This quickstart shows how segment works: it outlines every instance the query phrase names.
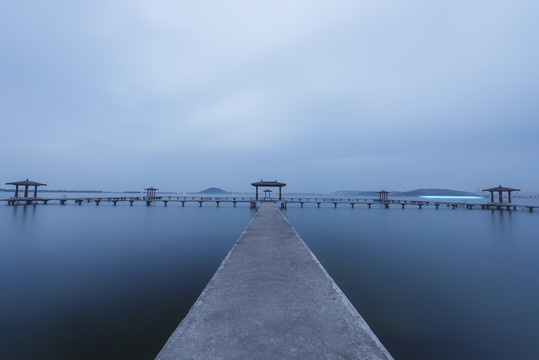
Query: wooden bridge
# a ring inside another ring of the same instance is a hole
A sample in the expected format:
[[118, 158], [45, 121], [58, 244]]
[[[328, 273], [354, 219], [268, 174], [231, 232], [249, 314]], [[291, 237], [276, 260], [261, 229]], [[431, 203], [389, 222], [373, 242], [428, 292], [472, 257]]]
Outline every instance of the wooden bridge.
[[0, 202], [5, 202], [9, 205], [25, 205], [54, 203], [64, 205], [71, 203], [81, 205], [85, 203], [94, 203], [98, 205], [102, 203], [111, 203], [115, 206], [119, 203], [127, 203], [132, 206], [136, 203], [142, 203], [148, 206], [155, 204], [161, 204], [165, 206], [169, 204], [180, 204], [184, 207], [186, 203], [194, 203], [202, 207], [204, 203], [212, 203], [219, 207], [221, 203], [232, 204], [235, 208], [238, 203], [247, 203], [252, 208], [256, 208], [258, 203], [267, 201], [277, 203], [283, 209], [287, 209], [289, 205], [296, 205], [302, 207], [308, 205], [320, 207], [325, 206], [341, 207], [348, 206], [352, 208], [359, 207], [371, 208], [373, 206], [387, 208], [414, 208], [433, 207], [437, 209], [444, 207], [455, 209], [460, 208], [490, 210], [521, 210], [532, 212], [539, 205], [507, 203], [478, 203], [447, 201], [433, 201], [393, 199], [351, 198], [309, 197], [285, 197], [280, 200], [274, 199], [258, 200], [254, 197], [228, 196], [224, 197], [220, 196], [213, 197], [209, 196], [136, 196], [127, 196], [123, 197], [80, 197], [70, 198], [64, 197], [56, 198], [24, 197], [0, 199]]

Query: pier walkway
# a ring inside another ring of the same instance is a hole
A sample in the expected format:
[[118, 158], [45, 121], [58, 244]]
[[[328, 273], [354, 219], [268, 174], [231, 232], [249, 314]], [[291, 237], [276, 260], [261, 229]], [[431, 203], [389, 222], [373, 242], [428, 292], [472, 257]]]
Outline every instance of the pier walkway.
[[205, 204], [212, 203], [218, 207], [222, 204], [232, 204], [235, 208], [237, 204], [250, 204], [250, 208], [256, 208], [258, 202], [270, 201], [278, 203], [282, 209], [286, 209], [289, 205], [297, 205], [301, 207], [308, 204], [319, 207], [324, 206], [331, 206], [335, 207], [350, 206], [351, 208], [360, 207], [382, 206], [386, 208], [414, 208], [433, 207], [437, 209], [445, 207], [455, 209], [459, 208], [489, 210], [519, 210], [533, 212], [539, 205], [511, 203], [491, 203], [455, 201], [387, 199], [357, 198], [306, 197], [287, 197], [280, 200], [272, 199], [257, 200], [253, 197], [243, 196], [155, 196], [151, 197], [143, 196], [124, 196], [118, 197], [102, 196], [100, 197], [54, 198], [24, 197], [0, 199], [0, 203], [4, 202], [10, 205], [23, 205], [46, 204], [51, 203], [65, 205], [69, 203], [74, 203], [80, 205], [84, 203], [94, 203], [98, 206], [100, 203], [125, 204], [133, 205], [137, 203], [143, 203], [148, 206], [155, 204], [161, 204], [165, 206], [179, 203], [183, 206], [194, 203], [201, 207]]
[[160, 360], [176, 359], [393, 359], [366, 323], [291, 226], [274, 203], [263, 203], [238, 241], [225, 259], [188, 314], [171, 336], [156, 358]]

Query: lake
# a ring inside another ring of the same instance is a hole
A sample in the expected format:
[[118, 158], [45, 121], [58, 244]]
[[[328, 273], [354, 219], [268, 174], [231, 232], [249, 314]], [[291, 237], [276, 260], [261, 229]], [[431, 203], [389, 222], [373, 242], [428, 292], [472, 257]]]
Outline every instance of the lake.
[[[247, 204], [234, 208], [228, 205], [180, 206], [108, 204], [8, 206], [1, 203], [0, 208], [0, 311], [1, 359], [71, 359], [154, 358], [196, 299], [254, 214]], [[397, 359], [533, 359], [539, 351], [539, 312], [536, 307], [539, 302], [539, 218], [537, 213], [434, 208], [341, 208], [288, 205], [285, 215], [393, 356]]]

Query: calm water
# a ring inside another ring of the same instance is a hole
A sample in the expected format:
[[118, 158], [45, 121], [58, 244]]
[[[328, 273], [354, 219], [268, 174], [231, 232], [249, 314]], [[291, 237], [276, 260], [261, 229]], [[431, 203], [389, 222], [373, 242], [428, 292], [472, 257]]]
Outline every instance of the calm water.
[[154, 358], [196, 299], [249, 221], [254, 212], [247, 208], [132, 206], [89, 205], [0, 206], [1, 239], [0, 244], [0, 359], [149, 359]]
[[[248, 207], [178, 206], [86, 205], [0, 206], [0, 359], [39, 359], [153, 358], [187, 312], [254, 214]], [[299, 208], [289, 205], [285, 215], [396, 359], [536, 359], [539, 352], [537, 337], [539, 333], [539, 214], [470, 210], [399, 209]]]

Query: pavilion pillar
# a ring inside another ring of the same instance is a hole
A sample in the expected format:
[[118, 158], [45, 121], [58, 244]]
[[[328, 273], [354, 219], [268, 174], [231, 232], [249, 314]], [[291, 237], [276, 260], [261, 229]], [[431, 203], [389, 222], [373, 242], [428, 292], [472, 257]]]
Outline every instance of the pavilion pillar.
[[13, 197], [18, 198], [18, 193], [19, 185], [16, 185], [15, 196]]
[[257, 202], [259, 197], [258, 196], [258, 186], [256, 186], [256, 198]]
[[494, 203], [494, 192], [492, 191], [490, 191], [491, 195], [491, 203]]
[[279, 187], [279, 200], [282, 200], [282, 187]]
[[508, 203], [511, 203], [511, 191], [508, 191]]
[[25, 189], [24, 196], [26, 198], [28, 197], [28, 193], [29, 187], [28, 185], [25, 185]]
[[34, 198], [38, 197], [37, 196], [37, 191], [38, 187], [36, 184], [34, 192]]
[[503, 203], [503, 196], [502, 191], [499, 191], [499, 203]]

